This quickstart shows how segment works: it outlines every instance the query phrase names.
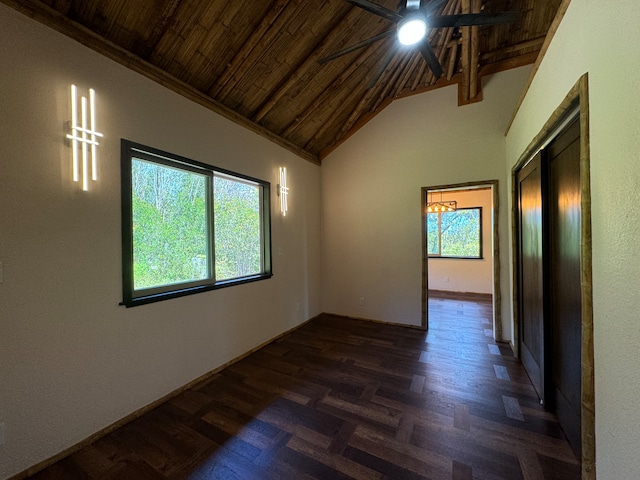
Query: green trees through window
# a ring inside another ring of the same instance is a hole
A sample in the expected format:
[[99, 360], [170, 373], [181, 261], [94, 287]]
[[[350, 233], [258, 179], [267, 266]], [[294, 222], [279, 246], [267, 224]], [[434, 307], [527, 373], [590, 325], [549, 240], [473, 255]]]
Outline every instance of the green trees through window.
[[204, 280], [209, 276], [209, 258], [207, 214], [207, 176], [170, 167], [135, 158], [132, 162], [132, 188], [134, 289], [139, 290], [167, 285]]
[[482, 244], [481, 240], [482, 220], [481, 207], [476, 208], [461, 208], [453, 212], [431, 213], [427, 214], [427, 252], [430, 257], [471, 258], [482, 258]]
[[223, 280], [259, 274], [261, 269], [261, 256], [260, 199], [258, 187], [228, 178], [214, 176], [214, 214], [215, 236], [215, 271], [217, 280]]
[[270, 277], [269, 184], [145, 147], [123, 140], [122, 170], [123, 174], [123, 276], [124, 304], [129, 306], [200, 291]]

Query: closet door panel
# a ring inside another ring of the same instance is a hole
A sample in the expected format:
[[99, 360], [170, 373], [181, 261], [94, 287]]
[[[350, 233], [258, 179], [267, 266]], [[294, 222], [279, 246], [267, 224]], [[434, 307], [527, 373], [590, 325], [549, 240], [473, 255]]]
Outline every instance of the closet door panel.
[[540, 398], [544, 399], [545, 395], [544, 318], [543, 218], [542, 191], [542, 176], [541, 154], [539, 154], [517, 174], [518, 208], [519, 262], [519, 290], [520, 348], [522, 361]]
[[549, 145], [549, 214], [550, 256], [549, 260], [550, 308], [550, 318], [552, 345], [551, 357], [552, 361], [551, 367], [553, 404], [560, 423], [576, 453], [580, 453], [581, 421], [581, 333], [582, 326], [581, 297], [581, 203], [579, 122], [576, 122]]

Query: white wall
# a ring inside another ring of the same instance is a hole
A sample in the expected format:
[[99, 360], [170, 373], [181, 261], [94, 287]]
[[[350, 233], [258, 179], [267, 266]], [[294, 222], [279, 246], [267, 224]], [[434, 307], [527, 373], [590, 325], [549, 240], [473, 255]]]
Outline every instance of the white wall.
[[[525, 67], [485, 78], [483, 102], [457, 108], [457, 87], [449, 87], [395, 101], [322, 162], [323, 214], [323, 311], [418, 326], [421, 320], [422, 250], [421, 187], [499, 179], [499, 194], [505, 206], [507, 194], [505, 159], [505, 130], [530, 69]], [[501, 254], [501, 281], [506, 294], [509, 282], [507, 260], [508, 256], [507, 209], [502, 207], [499, 217]], [[502, 316], [505, 339], [511, 336], [508, 296], [503, 294]], [[358, 305], [363, 297], [365, 306]]]
[[[320, 169], [283, 149], [0, 4], [0, 261], [3, 265], [3, 280], [0, 284], [0, 422], [5, 424], [6, 443], [0, 447], [0, 478], [7, 478], [53, 455], [188, 382], [321, 312], [320, 211]], [[124, 138], [272, 182], [273, 279], [127, 309], [117, 304], [121, 301], [120, 138]], [[98, 129], [106, 135], [99, 149], [99, 182], [86, 193], [70, 180], [70, 150], [63, 142], [65, 123], [69, 120], [68, 91], [70, 83], [97, 89]], [[284, 220], [277, 212], [276, 182], [278, 166], [288, 167], [290, 188], [290, 213]]]
[[640, 52], [637, 47], [640, 42], [640, 4], [633, 0], [621, 0], [615, 3], [590, 0], [573, 0], [545, 57], [507, 138], [507, 170], [511, 170], [518, 158], [571, 88], [586, 71], [589, 76], [593, 253], [593, 301], [594, 315], [596, 452], [597, 478], [604, 480], [625, 480], [638, 477], [640, 470], [640, 352], [640, 301], [638, 239], [640, 235], [640, 209], [635, 207], [640, 201]]
[[492, 189], [477, 189], [475, 190], [451, 191], [439, 193], [433, 195], [433, 201], [456, 201], [458, 208], [482, 207], [482, 259], [474, 259], [429, 258], [428, 263], [428, 285], [431, 290], [472, 293], [493, 294], [493, 264], [492, 257], [493, 253], [492, 238]]

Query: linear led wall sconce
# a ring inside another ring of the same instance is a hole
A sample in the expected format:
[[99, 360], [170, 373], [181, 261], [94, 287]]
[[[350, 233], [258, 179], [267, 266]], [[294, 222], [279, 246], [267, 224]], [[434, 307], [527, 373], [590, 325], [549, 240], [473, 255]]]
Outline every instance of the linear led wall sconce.
[[280, 207], [282, 215], [286, 216], [288, 209], [288, 199], [289, 189], [287, 186], [287, 176], [286, 167], [279, 167], [279, 183], [277, 187], [277, 191], [280, 198]]
[[[74, 182], [82, 182], [82, 190], [87, 191], [89, 187], [89, 175], [93, 181], [97, 180], [97, 147], [99, 143], [96, 138], [104, 135], [96, 130], [95, 113], [95, 91], [89, 88], [89, 98], [82, 96], [80, 100], [80, 112], [78, 112], [77, 86], [71, 85], [70, 89], [71, 119], [69, 123], [69, 133], [65, 136], [70, 142], [72, 150], [72, 176]], [[79, 158], [78, 151], [81, 150], [81, 158]], [[78, 113], [80, 113], [80, 124], [78, 120]]]

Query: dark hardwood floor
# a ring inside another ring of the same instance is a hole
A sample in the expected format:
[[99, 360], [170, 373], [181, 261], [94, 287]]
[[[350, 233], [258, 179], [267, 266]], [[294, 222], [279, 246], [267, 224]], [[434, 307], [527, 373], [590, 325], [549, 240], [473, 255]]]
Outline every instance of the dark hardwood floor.
[[580, 463], [574, 456], [554, 416], [543, 410], [524, 370], [507, 345], [497, 344], [491, 338], [491, 302], [462, 297], [450, 299], [441, 296], [430, 299], [430, 329], [428, 333], [415, 329], [327, 315], [323, 315], [224, 370], [202, 384], [183, 393], [141, 417], [35, 475], [35, 479], [182, 479], [267, 480], [388, 479], [392, 480], [441, 479], [571, 480], [580, 478]]

